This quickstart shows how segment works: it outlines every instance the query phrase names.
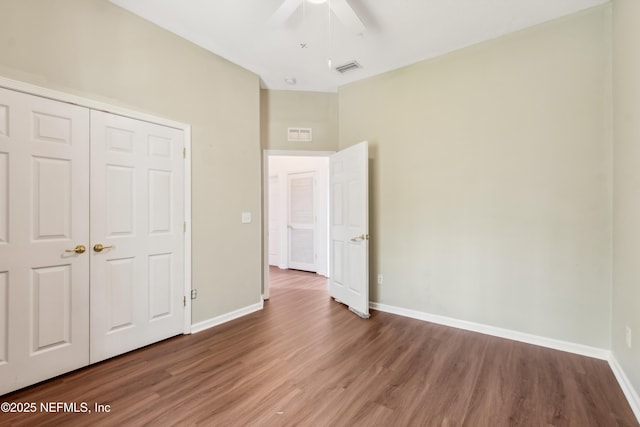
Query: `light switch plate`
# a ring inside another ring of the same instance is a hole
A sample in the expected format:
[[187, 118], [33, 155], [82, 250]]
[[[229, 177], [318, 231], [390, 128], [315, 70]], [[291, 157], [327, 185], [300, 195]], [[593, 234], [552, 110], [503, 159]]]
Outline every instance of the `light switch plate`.
[[245, 224], [251, 223], [252, 220], [250, 212], [242, 212], [241, 221], [244, 225]]

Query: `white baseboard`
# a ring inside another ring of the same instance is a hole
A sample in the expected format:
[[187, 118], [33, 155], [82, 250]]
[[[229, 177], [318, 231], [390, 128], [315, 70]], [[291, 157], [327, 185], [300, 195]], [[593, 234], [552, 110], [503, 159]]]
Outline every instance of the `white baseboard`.
[[406, 317], [452, 327], [531, 344], [586, 356], [604, 360], [609, 360], [612, 353], [608, 350], [554, 339], [496, 327], [422, 312], [373, 302], [370, 302], [371, 309], [390, 313]]
[[261, 300], [259, 303], [236, 310], [232, 312], [221, 315], [211, 319], [196, 323], [191, 325], [191, 333], [197, 333], [205, 330], [225, 323], [252, 313], [263, 309], [265, 303]]
[[608, 361], [611, 368], [617, 380], [639, 423], [640, 423], [640, 397], [637, 391], [635, 390], [627, 376], [615, 357], [612, 353]]

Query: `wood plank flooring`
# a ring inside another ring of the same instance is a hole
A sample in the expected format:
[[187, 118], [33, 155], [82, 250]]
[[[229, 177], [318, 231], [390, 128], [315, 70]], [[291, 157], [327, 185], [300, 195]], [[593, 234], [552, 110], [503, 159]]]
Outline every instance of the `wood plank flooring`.
[[325, 280], [312, 273], [272, 270], [271, 297], [264, 310], [197, 334], [177, 337], [2, 397], [0, 401], [41, 403], [46, 402], [86, 403], [92, 411], [95, 404], [110, 405], [110, 413], [64, 413], [0, 414], [0, 425], [33, 426], [139, 425], [268, 426], [639, 426], [607, 363], [603, 361], [373, 311], [371, 319], [362, 320], [328, 297]]

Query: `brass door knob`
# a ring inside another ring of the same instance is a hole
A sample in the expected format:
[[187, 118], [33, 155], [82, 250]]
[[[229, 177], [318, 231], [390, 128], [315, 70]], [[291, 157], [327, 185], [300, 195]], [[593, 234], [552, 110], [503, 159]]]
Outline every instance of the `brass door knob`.
[[369, 240], [369, 235], [367, 234], [362, 234], [360, 235], [355, 237], [350, 240], [354, 241], [362, 241]]
[[78, 245], [73, 249], [68, 249], [64, 251], [67, 252], [74, 252], [78, 254], [81, 254], [85, 252], [86, 251], [86, 247], [83, 245]]
[[100, 252], [105, 249], [109, 249], [114, 247], [112, 245], [108, 246], [104, 246], [103, 244], [99, 243], [97, 244], [95, 244], [93, 248], [95, 252]]

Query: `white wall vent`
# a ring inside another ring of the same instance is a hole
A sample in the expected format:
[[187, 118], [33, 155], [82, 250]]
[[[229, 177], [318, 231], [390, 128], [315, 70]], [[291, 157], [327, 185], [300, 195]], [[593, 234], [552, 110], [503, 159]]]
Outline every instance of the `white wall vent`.
[[336, 67], [335, 70], [341, 73], [344, 73], [358, 69], [362, 68], [360, 64], [355, 61], [353, 61]]
[[288, 128], [288, 141], [305, 142], [312, 142], [312, 128]]

